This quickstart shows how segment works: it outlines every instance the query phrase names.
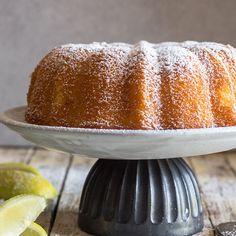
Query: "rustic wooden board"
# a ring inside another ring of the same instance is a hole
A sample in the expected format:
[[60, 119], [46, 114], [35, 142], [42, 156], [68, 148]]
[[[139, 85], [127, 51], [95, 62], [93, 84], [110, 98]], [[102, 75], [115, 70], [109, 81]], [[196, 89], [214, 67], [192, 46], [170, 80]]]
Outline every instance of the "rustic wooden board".
[[[223, 153], [219, 154], [215, 154], [206, 156], [192, 158], [190, 162], [197, 176], [202, 194], [202, 197], [205, 204], [205, 211], [209, 217], [206, 218], [205, 227], [209, 229], [223, 222], [232, 221], [236, 221], [236, 180], [235, 175], [227, 159], [227, 156], [230, 156], [233, 163], [232, 156], [234, 156], [236, 162], [236, 153], [230, 153], [228, 154]], [[207, 234], [207, 231], [206, 235], [214, 235], [213, 233]], [[201, 235], [205, 235], [205, 233]]]
[[38, 223], [43, 226], [46, 231], [49, 232], [53, 224], [57, 209], [59, 199], [62, 189], [63, 184], [70, 164], [70, 157], [68, 154], [64, 154], [55, 152], [50, 152], [43, 150], [37, 150], [32, 157], [29, 164], [30, 164], [37, 168], [44, 177], [51, 181], [58, 191], [59, 194], [57, 198], [53, 201], [49, 201], [47, 209], [40, 216], [37, 220]]
[[30, 161], [31, 158], [34, 154], [35, 153], [35, 149], [33, 148], [22, 148], [18, 149], [12, 148], [0, 148], [0, 163], [11, 162], [22, 162], [26, 163]]
[[75, 156], [72, 161], [69, 173], [66, 180], [64, 189], [62, 193], [56, 218], [51, 234], [52, 236], [61, 235], [74, 235], [72, 236], [88, 235], [82, 232], [78, 227], [78, 216], [80, 197], [82, 192], [82, 188], [86, 177], [90, 168], [95, 161], [94, 159], [86, 159]]
[[[83, 236], [87, 235], [79, 230], [78, 225], [78, 215], [80, 198], [83, 185], [87, 174], [95, 160], [76, 156], [73, 157], [66, 154], [46, 151], [41, 149], [29, 148], [0, 148], [0, 162], [20, 162], [29, 163], [38, 168], [41, 173], [55, 185], [59, 192], [58, 198], [51, 202], [45, 212], [39, 217], [38, 222], [48, 231], [51, 236], [64, 236], [68, 235], [75, 236]], [[213, 227], [220, 223], [228, 221], [236, 220], [236, 152], [229, 152], [227, 153], [215, 154], [211, 155], [191, 158], [186, 159], [195, 172], [198, 179], [205, 211], [205, 229], [197, 236], [214, 236]]]

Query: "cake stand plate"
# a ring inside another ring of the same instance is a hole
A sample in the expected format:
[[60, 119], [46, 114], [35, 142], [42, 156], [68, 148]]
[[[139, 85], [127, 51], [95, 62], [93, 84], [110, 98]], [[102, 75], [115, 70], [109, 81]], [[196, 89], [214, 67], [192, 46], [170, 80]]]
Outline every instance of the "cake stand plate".
[[49, 149], [99, 158], [89, 173], [84, 186], [79, 209], [79, 225], [85, 232], [96, 235], [119, 236], [175, 236], [192, 235], [202, 230], [203, 226], [203, 216], [199, 190], [196, 179], [190, 168], [183, 159], [177, 157], [195, 156], [229, 150], [236, 147], [236, 127], [178, 130], [145, 131], [139, 130], [116, 130], [72, 128], [34, 125], [26, 122], [24, 116], [26, 107], [18, 107], [0, 114], [0, 121], [11, 129], [15, 131], [28, 140], [38, 145]]
[[229, 150], [235, 148], [236, 144], [236, 127], [211, 128], [203, 129], [189, 129], [145, 131], [143, 130], [121, 130], [99, 129], [71, 128], [65, 127], [45, 126], [28, 124], [24, 119], [26, 107], [19, 107], [6, 111], [0, 115], [0, 121], [10, 128], [18, 133], [27, 140], [45, 148], [65, 152], [83, 155], [91, 157], [107, 159], [126, 159], [130, 160], [139, 159], [154, 159], [184, 157], [208, 154]]

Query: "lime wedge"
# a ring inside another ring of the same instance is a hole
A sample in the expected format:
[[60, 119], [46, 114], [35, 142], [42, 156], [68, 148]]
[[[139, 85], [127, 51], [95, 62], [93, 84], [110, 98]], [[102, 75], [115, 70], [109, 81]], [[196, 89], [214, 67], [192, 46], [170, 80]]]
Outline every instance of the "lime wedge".
[[33, 223], [19, 236], [47, 236], [47, 234], [45, 230], [39, 225], [35, 223]]
[[18, 195], [25, 194], [32, 194], [36, 195], [41, 196], [47, 199], [54, 199], [57, 195], [57, 191], [52, 184], [38, 173], [33, 167], [17, 163], [11, 164], [0, 165], [0, 198], [7, 199]]
[[3, 236], [14, 236], [19, 235], [23, 232], [30, 226], [32, 222], [34, 222], [41, 212], [45, 209], [46, 205], [46, 201], [43, 197], [32, 195], [20, 195], [4, 202], [0, 207], [0, 235]]
[[0, 166], [0, 171], [5, 170], [18, 170], [31, 173], [38, 175], [41, 175], [37, 169], [29, 165], [22, 163], [1, 163]]

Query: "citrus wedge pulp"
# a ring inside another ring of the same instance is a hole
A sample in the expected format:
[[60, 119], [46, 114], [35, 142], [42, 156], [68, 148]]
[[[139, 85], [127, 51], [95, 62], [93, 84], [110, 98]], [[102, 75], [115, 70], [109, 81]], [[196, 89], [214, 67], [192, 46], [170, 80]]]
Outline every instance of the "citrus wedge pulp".
[[0, 236], [14, 236], [19, 235], [25, 231], [31, 224], [33, 222], [34, 222], [41, 212], [45, 209], [46, 205], [46, 201], [43, 197], [32, 195], [20, 195], [6, 201], [2, 204], [0, 206]]

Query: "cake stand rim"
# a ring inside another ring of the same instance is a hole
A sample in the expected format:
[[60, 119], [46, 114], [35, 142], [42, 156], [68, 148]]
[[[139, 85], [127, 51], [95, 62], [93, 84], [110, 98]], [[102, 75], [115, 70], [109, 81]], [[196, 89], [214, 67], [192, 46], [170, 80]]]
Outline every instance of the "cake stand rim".
[[49, 149], [74, 154], [78, 154], [89, 157], [93, 157], [103, 159], [131, 160], [156, 159], [164, 159], [180, 157], [186, 157], [210, 154], [230, 150], [236, 148], [236, 126], [230, 127], [193, 129], [159, 130], [120, 130], [98, 129], [75, 128], [35, 125], [27, 123], [24, 117], [26, 106], [21, 106], [6, 111], [0, 114], [0, 121], [8, 127], [16, 132], [25, 139], [37, 145]]
[[26, 111], [27, 106], [18, 106], [10, 109], [5, 110], [4, 112], [0, 112], [0, 123], [6, 125], [17, 126], [17, 127], [33, 129], [44, 131], [57, 132], [61, 132], [84, 133], [88, 134], [121, 135], [127, 135], [149, 136], [147, 135], [156, 136], [160, 135], [163, 136], [182, 136], [189, 135], [189, 133], [197, 135], [204, 135], [216, 133], [228, 133], [236, 132], [236, 126], [219, 127], [201, 128], [179, 129], [152, 130], [140, 130], [118, 129], [108, 129], [86, 128], [79, 128], [59, 126], [52, 126], [32, 124], [27, 122], [21, 118], [20, 120], [16, 118], [16, 114], [25, 114], [25, 109]]

